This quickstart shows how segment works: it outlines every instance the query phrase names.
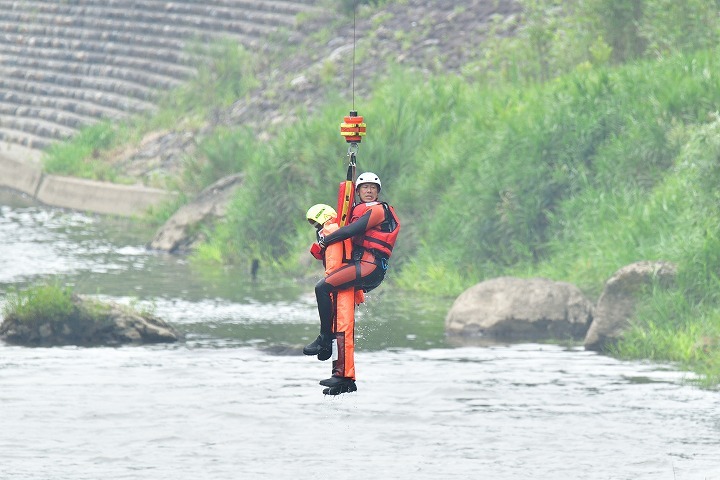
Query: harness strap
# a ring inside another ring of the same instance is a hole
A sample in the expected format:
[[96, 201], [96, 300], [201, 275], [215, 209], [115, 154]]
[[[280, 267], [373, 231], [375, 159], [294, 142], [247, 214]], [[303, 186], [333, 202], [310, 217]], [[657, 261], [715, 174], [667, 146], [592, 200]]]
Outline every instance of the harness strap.
[[[353, 259], [358, 267], [361, 262], [362, 262], [376, 265], [387, 271], [389, 264], [389, 257], [385, 253], [378, 250], [372, 249], [367, 249], [355, 244], [353, 251]], [[374, 258], [374, 261], [363, 260], [364, 252], [366, 251], [372, 254]]]
[[393, 247], [394, 246], [390, 244], [381, 240], [368, 236], [363, 236], [363, 240], [368, 242], [370, 243], [374, 243], [384, 247], [391, 251], [392, 251]]

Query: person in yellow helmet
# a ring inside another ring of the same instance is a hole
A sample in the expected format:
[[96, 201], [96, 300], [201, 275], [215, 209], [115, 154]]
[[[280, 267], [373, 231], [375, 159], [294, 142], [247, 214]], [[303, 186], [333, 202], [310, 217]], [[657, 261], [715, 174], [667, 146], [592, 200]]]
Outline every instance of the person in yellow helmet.
[[323, 260], [323, 248], [319, 247], [319, 242], [322, 237], [321, 231], [327, 222], [336, 221], [337, 214], [334, 208], [325, 204], [315, 204], [307, 210], [306, 217], [308, 221], [316, 230], [317, 242], [311, 246], [310, 252], [316, 259]]
[[315, 204], [307, 211], [306, 216], [309, 223], [319, 230], [328, 221], [336, 218], [337, 214], [334, 208], [325, 204]]

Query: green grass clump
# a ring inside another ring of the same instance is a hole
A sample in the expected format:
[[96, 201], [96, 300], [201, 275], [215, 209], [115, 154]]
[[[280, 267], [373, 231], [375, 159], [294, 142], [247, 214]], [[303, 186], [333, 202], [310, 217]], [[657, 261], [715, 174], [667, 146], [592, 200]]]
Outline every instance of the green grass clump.
[[46, 152], [44, 158], [44, 169], [49, 173], [120, 183], [125, 180], [120, 172], [109, 163], [102, 159], [103, 153], [129, 141], [132, 136], [125, 123], [114, 124], [110, 122], [102, 122], [83, 129], [68, 142], [53, 144]]
[[681, 289], [672, 289], [668, 291], [655, 292], [641, 303], [631, 327], [611, 350], [616, 357], [627, 359], [649, 359], [655, 361], [672, 362], [699, 374], [697, 382], [706, 387], [717, 386], [720, 379], [720, 309], [716, 306], [709, 308], [690, 303]]
[[70, 288], [60, 286], [56, 284], [43, 284], [30, 287], [9, 295], [3, 309], [4, 318], [11, 317], [28, 324], [35, 325], [49, 321], [61, 323], [72, 319], [76, 313], [76, 307], [72, 300], [72, 292]]

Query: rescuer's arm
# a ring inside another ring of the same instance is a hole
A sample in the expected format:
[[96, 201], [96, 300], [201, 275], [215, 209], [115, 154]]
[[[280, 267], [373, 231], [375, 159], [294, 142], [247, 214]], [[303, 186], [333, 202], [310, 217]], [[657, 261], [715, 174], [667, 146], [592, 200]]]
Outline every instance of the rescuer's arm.
[[321, 245], [327, 245], [360, 235], [383, 222], [385, 217], [383, 205], [379, 204], [373, 206], [369, 209], [359, 218], [348, 225], [340, 228], [334, 232], [328, 235], [322, 240]]
[[364, 233], [367, 229], [368, 222], [370, 218], [370, 211], [367, 211], [364, 215], [352, 223], [338, 229], [325, 237], [319, 242], [321, 246], [326, 246]]

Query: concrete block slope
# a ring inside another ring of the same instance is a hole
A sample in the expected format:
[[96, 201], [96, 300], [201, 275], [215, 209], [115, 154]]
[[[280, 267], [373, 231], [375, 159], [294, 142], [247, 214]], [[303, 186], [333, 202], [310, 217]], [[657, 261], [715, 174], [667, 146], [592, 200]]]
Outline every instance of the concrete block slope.
[[[77, 133], [79, 126], [109, 118], [120, 119], [138, 113], [152, 112], [161, 92], [168, 91], [195, 76], [196, 56], [203, 52], [190, 53], [187, 47], [194, 43], [229, 38], [254, 49], [271, 48], [273, 35], [280, 30], [295, 27], [300, 13], [320, 11], [317, 0], [142, 0], [0, 0], [0, 93], [4, 105], [0, 114], [0, 141], [41, 149]], [[37, 125], [33, 125], [33, 114], [37, 114]], [[49, 127], [48, 122], [54, 122], [58, 127]], [[23, 118], [13, 119], [14, 112]], [[50, 111], [55, 108], [60, 111], [56, 114]], [[11, 103], [18, 100], [17, 108]]]

